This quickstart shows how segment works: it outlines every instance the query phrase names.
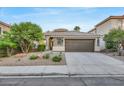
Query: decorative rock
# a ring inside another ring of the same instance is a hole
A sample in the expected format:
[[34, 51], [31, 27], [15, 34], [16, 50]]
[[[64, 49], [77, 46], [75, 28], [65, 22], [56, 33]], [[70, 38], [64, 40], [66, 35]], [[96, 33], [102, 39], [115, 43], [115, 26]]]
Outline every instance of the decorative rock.
[[25, 53], [18, 53], [20, 54], [16, 54], [15, 57], [23, 57], [28, 55]]
[[39, 57], [37, 58], [43, 58], [43, 55], [41, 54], [36, 55]]

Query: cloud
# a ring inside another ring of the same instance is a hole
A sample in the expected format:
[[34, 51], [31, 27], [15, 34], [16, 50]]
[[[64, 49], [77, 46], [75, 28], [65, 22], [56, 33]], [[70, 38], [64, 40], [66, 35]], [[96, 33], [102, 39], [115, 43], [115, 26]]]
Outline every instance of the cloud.
[[45, 15], [56, 15], [61, 14], [62, 11], [60, 9], [54, 8], [35, 8], [33, 9], [35, 13], [36, 12], [43, 13]]
[[26, 14], [22, 14], [16, 15], [12, 15], [12, 17], [16, 19], [20, 18], [33, 17], [40, 16], [42, 14], [40, 13], [28, 13]]
[[78, 9], [84, 13], [82, 14], [92, 14], [96, 12], [97, 10], [97, 8], [93, 7], [82, 7], [84, 8], [80, 8]]
[[[82, 7], [77, 8], [73, 7], [69, 8], [63, 8], [65, 7], [57, 8], [58, 7], [54, 8], [47, 7], [44, 7], [40, 8], [30, 8], [32, 9], [30, 13], [29, 12], [24, 14], [13, 14], [11, 15], [7, 14], [6, 17], [8, 15], [16, 20], [21, 19], [27, 19], [35, 17], [51, 16], [60, 16], [61, 14], [65, 15], [64, 14], [67, 16], [71, 15], [72, 16], [76, 15], [74, 16], [82, 15], [83, 17], [82, 13], [89, 14], [89, 13], [93, 13], [96, 9], [96, 8]], [[3, 16], [4, 16], [4, 13], [2, 7], [0, 10], [0, 15]], [[81, 11], [83, 12], [75, 13], [77, 10]], [[62, 21], [61, 18], [60, 21]], [[71, 12], [68, 12], [69, 11]], [[59, 23], [59, 20], [58, 21]]]
[[3, 15], [2, 19], [3, 17], [6, 20], [8, 20], [8, 22], [12, 22], [12, 23], [16, 22], [17, 23], [23, 21], [30, 21], [34, 22], [38, 24], [40, 24], [40, 25], [45, 31], [48, 30], [52, 30], [58, 28], [66, 28], [70, 30], [71, 30], [77, 25], [81, 27], [81, 31], [90, 31], [88, 30], [92, 29], [93, 23], [92, 25], [91, 21], [85, 21], [87, 20], [91, 20], [89, 16], [89, 15], [93, 15], [89, 13], [92, 13], [96, 11], [96, 8], [82, 7], [74, 8], [76, 7], [64, 8], [65, 7], [61, 8], [56, 8], [58, 7], [51, 8], [44, 7], [40, 8], [30, 8], [30, 11], [23, 13], [23, 12], [21, 13], [22, 10], [17, 10], [21, 12], [19, 14], [14, 12], [14, 10], [11, 10], [11, 11], [15, 13], [7, 12], [8, 10], [9, 12], [9, 9], [0, 8], [0, 15]]
[[90, 13], [94, 12], [99, 8], [93, 7], [72, 7], [68, 8], [69, 10], [76, 11], [81, 11], [85, 13]]
[[24, 18], [29, 17], [27, 18], [31, 17], [35, 17], [48, 16], [53, 16], [61, 14], [61, 11], [57, 9], [43, 8], [32, 8], [32, 13], [21, 14], [17, 15], [12, 15], [13, 18], [17, 19], [22, 18]]

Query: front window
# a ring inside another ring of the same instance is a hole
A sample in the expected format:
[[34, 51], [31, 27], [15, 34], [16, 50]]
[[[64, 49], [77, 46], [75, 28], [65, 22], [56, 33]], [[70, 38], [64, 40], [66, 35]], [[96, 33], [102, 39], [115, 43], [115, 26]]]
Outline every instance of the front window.
[[63, 44], [63, 38], [61, 37], [57, 37], [57, 44], [58, 46], [62, 46]]

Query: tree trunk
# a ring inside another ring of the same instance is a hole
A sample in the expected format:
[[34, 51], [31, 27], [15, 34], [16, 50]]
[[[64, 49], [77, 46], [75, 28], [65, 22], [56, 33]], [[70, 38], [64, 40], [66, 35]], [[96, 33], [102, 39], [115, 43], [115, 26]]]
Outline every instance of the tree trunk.
[[11, 54], [11, 50], [8, 46], [7, 49], [7, 56], [9, 56], [10, 58]]
[[19, 45], [21, 49], [22, 52], [24, 53], [25, 52], [21, 43], [19, 43]]
[[12, 47], [10, 50], [11, 56], [14, 52], [13, 48]]
[[28, 44], [23, 43], [25, 44], [20, 43], [20, 47], [22, 52], [24, 53], [28, 53], [30, 49], [32, 43]]
[[31, 47], [31, 44], [33, 43], [30, 43], [27, 48], [28, 53]]
[[118, 45], [118, 55], [121, 56], [122, 56], [122, 48], [121, 50], [122, 45], [121, 47], [119, 42]]

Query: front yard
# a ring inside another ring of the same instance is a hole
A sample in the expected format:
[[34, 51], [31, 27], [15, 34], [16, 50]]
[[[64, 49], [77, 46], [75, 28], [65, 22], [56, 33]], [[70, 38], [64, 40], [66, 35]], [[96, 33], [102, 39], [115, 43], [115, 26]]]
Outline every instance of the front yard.
[[[32, 52], [34, 53], [22, 54], [18, 54], [10, 57], [6, 57], [0, 58], [0, 66], [33, 66], [48, 65], [65, 65], [66, 64], [65, 59], [64, 53], [61, 53], [61, 54], [58, 52], [41, 52], [43, 53], [39, 52]], [[61, 59], [60, 62], [57, 62], [53, 61], [53, 57], [57, 56], [60, 55], [61, 55]]]

